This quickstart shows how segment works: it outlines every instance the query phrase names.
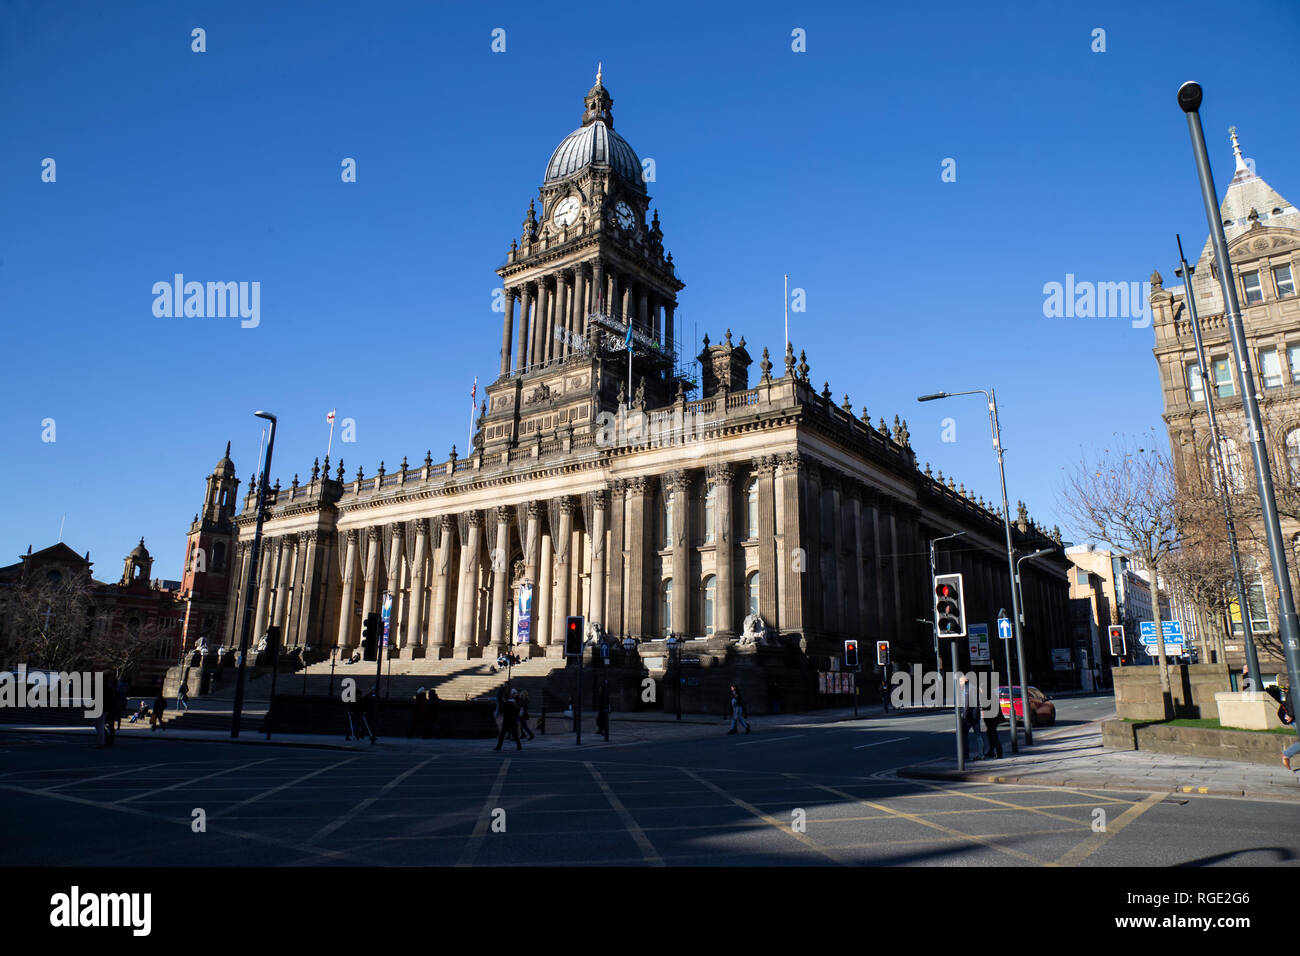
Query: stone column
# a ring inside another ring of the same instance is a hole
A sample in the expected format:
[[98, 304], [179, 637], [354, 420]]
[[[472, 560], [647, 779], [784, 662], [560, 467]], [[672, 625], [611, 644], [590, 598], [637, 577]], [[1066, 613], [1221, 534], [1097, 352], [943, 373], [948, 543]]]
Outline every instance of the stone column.
[[627, 539], [627, 619], [625, 623], [625, 631], [628, 636], [639, 638], [648, 634], [645, 600], [647, 594], [645, 568], [646, 546], [645, 525], [648, 519], [647, 499], [648, 483], [644, 477], [628, 479], [627, 486], [630, 505]]
[[357, 529], [349, 529], [346, 533], [346, 547], [341, 570], [343, 586], [339, 618], [337, 645], [342, 651], [353, 646], [353, 635], [355, 595], [355, 568], [357, 563], [358, 533]]
[[689, 631], [689, 610], [696, 590], [691, 579], [690, 570], [690, 543], [689, 520], [690, 502], [688, 496], [690, 482], [687, 473], [679, 470], [670, 473], [665, 477], [664, 488], [665, 494], [670, 495], [672, 503], [672, 526], [670, 530], [673, 589], [671, 613], [671, 631], [677, 635], [686, 635]]
[[[259, 561], [258, 575], [259, 581], [255, 616], [251, 630], [250, 643], [254, 649], [266, 625], [268, 619], [274, 564], [274, 559], [279, 543], [278, 539], [263, 540]], [[275, 547], [267, 547], [273, 543]]]
[[649, 332], [649, 314], [648, 291], [644, 285], [640, 285], [638, 290], [637, 307], [636, 311], [637, 321], [637, 325], [644, 331]]
[[735, 595], [733, 567], [734, 553], [733, 514], [732, 492], [733, 486], [733, 467], [729, 464], [724, 463], [710, 466], [708, 470], [708, 482], [715, 490], [715, 525], [714, 529], [716, 580], [715, 635], [726, 637], [734, 636], [736, 632], [734, 615]]
[[607, 273], [607, 283], [608, 287], [605, 298], [606, 302], [606, 314], [615, 321], [620, 321], [619, 310], [619, 277], [616, 271], [612, 269]]
[[550, 629], [551, 597], [554, 587], [554, 581], [552, 559], [552, 537], [549, 527], [540, 534], [540, 563], [538, 569], [538, 579], [534, 594], [535, 608], [534, 620], [535, 630], [534, 640], [538, 648], [547, 648], [550, 643]]
[[674, 315], [675, 303], [669, 302], [665, 302], [664, 307], [664, 340], [667, 350], [671, 351], [674, 341]]
[[243, 617], [246, 611], [247, 593], [251, 547], [250, 542], [240, 540], [237, 544], [239, 559], [239, 568], [237, 589], [234, 595], [234, 599], [230, 604], [235, 607], [235, 613], [227, 623], [225, 644], [229, 647], [238, 645], [240, 638]]
[[505, 632], [506, 608], [509, 598], [507, 583], [509, 559], [509, 529], [511, 517], [511, 508], [502, 506], [495, 509], [496, 525], [495, 546], [491, 556], [493, 576], [492, 597], [489, 641], [493, 658], [501, 653], [508, 642]]
[[625, 323], [635, 324], [633, 292], [630, 280], [624, 286], [620, 299], [620, 316]]
[[512, 335], [516, 293], [514, 289], [507, 289], [506, 294], [506, 305], [503, 323], [503, 332], [500, 365], [500, 375], [504, 377], [510, 372], [510, 366], [512, 355]]
[[[605, 276], [603, 261], [598, 258], [593, 260], [592, 267], [591, 295], [592, 299], [591, 311], [608, 311], [606, 295]], [[584, 316], [583, 330], [585, 335], [587, 326]]]
[[447, 617], [450, 595], [449, 567], [454, 544], [454, 518], [450, 515], [443, 515], [438, 518], [439, 542], [435, 562], [431, 622], [428, 638], [428, 656], [439, 658], [447, 657]]
[[826, 630], [842, 633], [845, 627], [843, 616], [845, 586], [842, 572], [843, 552], [843, 525], [844, 513], [842, 508], [841, 475], [825, 468], [822, 493], [823, 513], [829, 518], [825, 545], [830, 557], [823, 584], [826, 610], [825, 621]]
[[299, 533], [298, 558], [295, 563], [294, 586], [294, 611], [291, 618], [292, 635], [286, 634], [285, 642], [297, 646], [310, 645], [309, 629], [316, 623], [317, 612], [314, 605], [324, 602], [315, 598], [320, 589], [318, 568], [319, 560], [318, 533], [314, 528]]
[[587, 281], [585, 268], [580, 265], [575, 268], [574, 304], [571, 310], [570, 330], [573, 337], [578, 338], [585, 336], [585, 324], [589, 309], [586, 303]]
[[531, 363], [538, 364], [545, 361], [547, 338], [548, 291], [545, 280], [539, 280], [537, 288], [537, 295], [532, 326], [533, 330], [533, 341], [531, 347]]
[[608, 633], [618, 635], [624, 634], [623, 596], [624, 538], [626, 503], [626, 482], [622, 479], [615, 479], [611, 489], [611, 503], [609, 511], [610, 541], [607, 554], [606, 585], [605, 627]]
[[757, 482], [758, 504], [759, 593], [759, 614], [767, 625], [774, 628], [778, 626], [778, 594], [781, 589], [777, 576], [777, 566], [775, 519], [775, 460], [768, 455], [753, 460], [754, 475]]
[[605, 578], [605, 558], [606, 550], [605, 535], [607, 500], [607, 492], [602, 489], [593, 493], [593, 522], [591, 550], [591, 586], [589, 616], [591, 620], [604, 625], [604, 607], [606, 583]]
[[807, 576], [808, 552], [804, 539], [800, 505], [802, 490], [800, 477], [804, 462], [799, 453], [785, 453], [778, 458], [782, 498], [782, 551], [779, 563], [781, 569], [782, 583], [778, 613], [782, 633], [802, 633], [805, 628], [804, 605], [804, 581]]
[[381, 529], [377, 526], [371, 526], [366, 529], [367, 535], [367, 553], [364, 574], [364, 586], [362, 610], [362, 618], [363, 622], [369, 614], [378, 612], [379, 606], [378, 594], [379, 586], [379, 558]]
[[519, 319], [519, 330], [515, 361], [516, 369], [522, 371], [529, 363], [529, 351], [528, 347], [531, 327], [531, 294], [530, 287], [526, 285], [521, 288], [521, 297]]
[[401, 655], [403, 659], [413, 659], [425, 657], [425, 647], [422, 631], [426, 591], [425, 584], [425, 565], [428, 546], [429, 518], [419, 518], [414, 523], [416, 533], [411, 571], [406, 626], [406, 636]]
[[576, 505], [572, 496], [563, 496], [558, 499], [560, 515], [559, 528], [554, 541], [554, 568], [555, 586], [552, 613], [553, 624], [551, 635], [561, 635], [565, 633], [565, 621], [570, 609], [570, 569], [569, 565], [572, 546], [573, 515]]
[[462, 551], [458, 589], [458, 606], [456, 618], [454, 654], [458, 659], [468, 659], [474, 646], [474, 626], [481, 534], [483, 515], [482, 511], [474, 510], [469, 513], [467, 535]]
[[287, 535], [282, 544], [282, 552], [279, 582], [277, 589], [276, 623], [281, 629], [281, 647], [285, 646], [289, 639], [289, 629], [295, 594], [293, 584], [295, 580], [298, 555], [297, 541], [298, 535]]
[[[401, 592], [400, 579], [404, 549], [404, 526], [400, 523], [394, 523], [389, 526], [390, 536], [390, 547], [387, 565], [386, 592], [391, 598], [391, 605], [389, 625], [389, 645], [390, 653], [396, 651], [401, 643], [402, 635], [399, 620], [399, 611]], [[378, 609], [382, 614], [382, 599]]]
[[846, 499], [850, 566], [844, 578], [848, 595], [847, 605], [848, 617], [845, 626], [852, 636], [861, 638], [866, 634], [865, 617], [863, 605], [864, 579], [862, 537], [863, 532], [861, 500], [861, 488], [856, 481], [850, 481], [846, 490]]
[[556, 358], [564, 358], [569, 353], [569, 341], [568, 334], [569, 328], [568, 315], [570, 303], [569, 298], [569, 281], [566, 273], [561, 272], [557, 276], [556, 281], [555, 312], [554, 331], [551, 337], [551, 355]]

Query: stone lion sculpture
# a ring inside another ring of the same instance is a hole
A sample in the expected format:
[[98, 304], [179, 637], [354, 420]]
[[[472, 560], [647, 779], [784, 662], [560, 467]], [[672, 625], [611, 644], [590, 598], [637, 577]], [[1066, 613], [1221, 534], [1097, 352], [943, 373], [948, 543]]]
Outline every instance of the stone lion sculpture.
[[589, 621], [586, 626], [585, 635], [585, 643], [589, 645], [598, 644], [605, 640], [605, 632], [603, 627], [599, 622]]
[[760, 615], [756, 614], [750, 614], [743, 620], [742, 631], [738, 639], [739, 646], [750, 646], [769, 643], [768, 639], [767, 628]]

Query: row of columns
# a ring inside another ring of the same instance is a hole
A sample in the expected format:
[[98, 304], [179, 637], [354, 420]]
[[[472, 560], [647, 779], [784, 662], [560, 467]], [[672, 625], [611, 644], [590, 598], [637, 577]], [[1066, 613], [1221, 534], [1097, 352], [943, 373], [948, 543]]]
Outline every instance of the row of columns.
[[675, 301], [649, 286], [606, 266], [603, 260], [597, 259], [591, 263], [560, 271], [549, 277], [506, 288], [499, 374], [505, 377], [513, 368], [517, 371], [570, 356], [575, 350], [575, 342], [588, 336], [588, 315], [601, 309], [618, 322], [626, 323], [630, 317], [635, 327], [663, 343], [666, 351], [672, 351]]

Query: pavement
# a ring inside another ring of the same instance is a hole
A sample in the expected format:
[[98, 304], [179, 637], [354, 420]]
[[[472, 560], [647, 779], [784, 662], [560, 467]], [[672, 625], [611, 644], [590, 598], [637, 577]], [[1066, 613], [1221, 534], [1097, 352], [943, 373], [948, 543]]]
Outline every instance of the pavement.
[[1016, 785], [1055, 786], [1076, 788], [1236, 797], [1300, 802], [1300, 777], [1281, 766], [1281, 744], [1277, 766], [1263, 764], [1139, 751], [1108, 750], [1101, 746], [1101, 720], [1056, 730], [1035, 730], [1033, 746], [1013, 757], [1004, 742], [1004, 759], [968, 761], [963, 772], [956, 769], [956, 755], [899, 768], [896, 772], [902, 778]]

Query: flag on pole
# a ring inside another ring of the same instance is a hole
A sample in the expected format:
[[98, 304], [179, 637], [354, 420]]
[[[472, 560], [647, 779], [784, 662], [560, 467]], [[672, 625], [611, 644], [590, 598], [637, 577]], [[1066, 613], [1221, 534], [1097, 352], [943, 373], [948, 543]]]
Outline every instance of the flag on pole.
[[633, 335], [632, 324], [629, 318], [627, 327], [625, 343], [626, 349], [629, 353], [633, 351]]
[[336, 408], [327, 414], [327, 423], [332, 425], [335, 419], [336, 413]]
[[476, 400], [477, 384], [477, 376], [475, 376], [473, 385], [471, 393], [471, 399], [472, 403]]

